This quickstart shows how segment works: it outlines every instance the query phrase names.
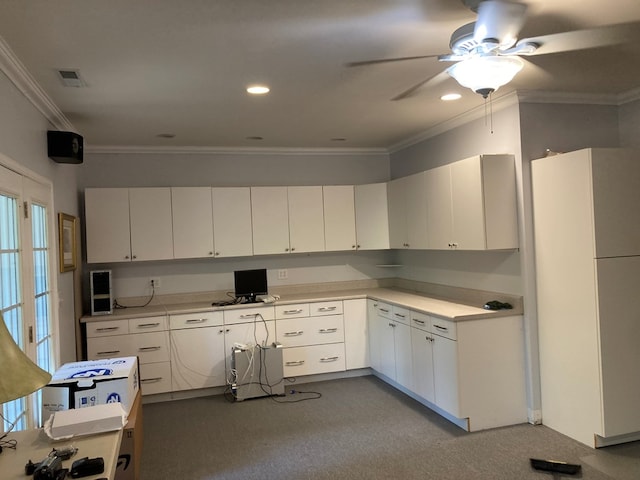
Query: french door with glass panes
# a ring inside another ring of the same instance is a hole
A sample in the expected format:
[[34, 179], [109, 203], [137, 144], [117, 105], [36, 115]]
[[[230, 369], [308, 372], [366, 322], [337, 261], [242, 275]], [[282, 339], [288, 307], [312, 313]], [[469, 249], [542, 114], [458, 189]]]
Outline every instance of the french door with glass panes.
[[[53, 219], [51, 185], [39, 182], [0, 165], [0, 311], [7, 327], [18, 345], [35, 363], [51, 373], [55, 368], [54, 328], [52, 275], [54, 271], [55, 224]], [[41, 396], [37, 393], [3, 404], [1, 412], [3, 419], [0, 423], [0, 433], [11, 429], [20, 430], [41, 426], [40, 410]]]

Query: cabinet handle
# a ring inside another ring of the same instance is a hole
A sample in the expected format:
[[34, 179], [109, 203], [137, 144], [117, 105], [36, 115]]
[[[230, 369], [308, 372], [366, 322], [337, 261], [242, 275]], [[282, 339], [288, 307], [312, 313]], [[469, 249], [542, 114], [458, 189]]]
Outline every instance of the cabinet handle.
[[287, 366], [300, 366], [304, 364], [305, 362], [304, 360], [301, 360], [297, 361], [289, 361], [284, 364]]
[[189, 324], [202, 323], [206, 321], [206, 319], [204, 318], [200, 318], [198, 319], [190, 319], [186, 320], [186, 323]]
[[429, 336], [425, 336], [425, 338], [427, 341], [434, 342], [434, 338]]
[[394, 328], [396, 327], [396, 324], [395, 323], [391, 323], [391, 321], [388, 325]]
[[112, 355], [120, 353], [120, 350], [116, 350], [114, 351], [104, 351], [96, 352], [96, 355]]
[[259, 313], [252, 313], [250, 314], [241, 314], [240, 317], [242, 319], [250, 318], [254, 318], [259, 315], [261, 314]]
[[332, 306], [330, 307], [321, 307], [317, 310], [320, 312], [324, 312], [337, 310], [335, 309], [337, 308], [336, 306]]
[[159, 326], [161, 324], [158, 322], [154, 323], [149, 323], [141, 324], [137, 325], [137, 328], [151, 328]]
[[154, 377], [152, 378], [140, 379], [140, 382], [143, 383], [153, 383], [162, 381], [163, 377]]
[[324, 328], [319, 330], [319, 333], [323, 334], [326, 333], [334, 333], [338, 331], [338, 328], [332, 328], [324, 329]]
[[303, 331], [295, 331], [293, 332], [286, 332], [282, 335], [284, 336], [287, 337], [295, 336], [299, 336], [303, 334]]
[[425, 321], [417, 319], [414, 318], [413, 320], [414, 322], [419, 324], [421, 325], [425, 325]]
[[438, 329], [445, 332], [448, 332], [449, 329], [446, 327], [441, 326], [436, 324], [433, 325], [433, 326]]
[[103, 332], [114, 331], [120, 329], [120, 327], [119, 326], [115, 326], [113, 327], [101, 327], [96, 329], [96, 332]]
[[395, 313], [394, 315], [400, 318], [404, 318], [403, 319], [407, 316], [406, 315]]
[[381, 308], [379, 309], [381, 312], [388, 313], [389, 313], [389, 310], [388, 309]]
[[303, 312], [303, 309], [296, 309], [294, 310], [287, 310], [283, 311], [283, 314], [288, 315], [294, 314], [298, 314]]
[[295, 251], [295, 247], [292, 247], [291, 250], [292, 252]]
[[159, 346], [151, 346], [149, 347], [140, 347], [138, 350], [138, 351], [143, 352], [156, 351], [161, 349], [163, 347]]
[[332, 357], [324, 357], [320, 358], [320, 362], [325, 362], [323, 363], [329, 362], [333, 362], [338, 360], [339, 358], [338, 356], [334, 356]]
[[133, 254], [132, 259], [136, 259], [137, 257], [138, 256], [134, 255]]
[[128, 259], [130, 258], [129, 255], [127, 255], [123, 258]]

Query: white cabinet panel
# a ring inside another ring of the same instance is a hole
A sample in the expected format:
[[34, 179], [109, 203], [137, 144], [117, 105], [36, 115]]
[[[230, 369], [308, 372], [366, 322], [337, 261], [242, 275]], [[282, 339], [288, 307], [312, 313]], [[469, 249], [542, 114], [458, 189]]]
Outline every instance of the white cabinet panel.
[[140, 383], [142, 395], [148, 395], [162, 393], [171, 391], [171, 367], [170, 362], [158, 362], [160, 363], [140, 364]]
[[341, 251], [352, 250], [356, 248], [356, 233], [355, 210], [354, 187], [351, 185], [341, 186], [323, 186], [324, 215], [325, 239], [325, 251]]
[[287, 187], [251, 187], [252, 222], [253, 228], [253, 246], [254, 254], [281, 254], [290, 252]]
[[434, 366], [433, 363], [433, 335], [427, 330], [421, 328], [411, 327], [411, 334], [412, 365], [413, 373], [412, 383], [414, 392], [426, 400], [435, 404]]
[[458, 382], [459, 378], [458, 371], [458, 359], [457, 342], [437, 335], [433, 335], [434, 340], [433, 345], [435, 404], [447, 412], [461, 419]]
[[214, 234], [215, 257], [224, 257], [248, 256], [253, 254], [252, 224], [251, 213], [251, 191], [249, 187], [214, 187], [212, 191]]
[[387, 188], [386, 183], [379, 183], [377, 184], [359, 185], [355, 186], [355, 200], [357, 243], [359, 249], [367, 250], [384, 249], [389, 249], [389, 228], [387, 198]]
[[331, 315], [331, 316], [285, 319], [278, 320], [277, 339], [284, 347], [294, 347], [306, 345], [315, 345], [320, 344], [344, 342], [344, 324], [342, 315]]
[[485, 248], [484, 212], [482, 198], [483, 191], [481, 165], [478, 156], [464, 160], [455, 162], [450, 165], [451, 171], [451, 191], [453, 223], [452, 241], [456, 243], [456, 248], [468, 250], [481, 250]]
[[427, 218], [426, 175], [424, 171], [420, 173], [392, 180], [388, 184], [389, 226], [390, 248], [423, 249], [427, 248]]
[[324, 220], [322, 186], [287, 187], [289, 222], [290, 251], [295, 253], [324, 251], [325, 247], [324, 242]]
[[390, 180], [387, 185], [389, 228], [389, 239], [390, 247], [400, 249], [409, 247], [408, 236], [406, 203], [406, 191], [408, 182], [407, 177]]
[[343, 300], [344, 322], [345, 350], [346, 358], [346, 370], [350, 369], [365, 368], [370, 366], [369, 355], [369, 343], [368, 341], [369, 333], [367, 318], [367, 299]]
[[452, 242], [453, 228], [453, 219], [451, 199], [451, 187], [450, 170], [449, 166], [442, 166], [426, 171], [425, 179], [426, 185], [427, 207], [427, 232], [428, 240], [427, 244], [429, 249], [449, 249]]
[[171, 194], [173, 233], [173, 244], [174, 258], [201, 258], [213, 256], [214, 251], [213, 236], [213, 217], [211, 193], [211, 187], [171, 187]]
[[131, 246], [132, 260], [137, 261], [169, 259], [173, 258], [173, 241], [171, 207], [171, 188], [159, 188], [135, 188], [129, 189], [131, 236]]
[[223, 325], [214, 327], [190, 328], [170, 331], [171, 343], [171, 355], [172, 391], [219, 386], [226, 384], [225, 367], [225, 338]]
[[408, 325], [398, 322], [393, 322], [394, 347], [396, 378], [397, 383], [411, 391], [413, 388], [413, 379], [411, 329]]
[[87, 263], [101, 263], [131, 261], [131, 249], [129, 207], [129, 192], [127, 188], [87, 188], [85, 192], [85, 225], [87, 248]]

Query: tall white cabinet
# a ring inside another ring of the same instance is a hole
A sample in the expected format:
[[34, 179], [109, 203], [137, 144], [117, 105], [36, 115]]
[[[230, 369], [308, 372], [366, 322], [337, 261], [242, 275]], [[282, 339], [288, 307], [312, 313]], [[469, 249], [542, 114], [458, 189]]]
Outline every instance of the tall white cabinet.
[[640, 151], [625, 149], [587, 149], [532, 161], [532, 176], [536, 261], [537, 291], [543, 424], [590, 446], [597, 447], [640, 438], [640, 376], [637, 371], [640, 360], [640, 294]]

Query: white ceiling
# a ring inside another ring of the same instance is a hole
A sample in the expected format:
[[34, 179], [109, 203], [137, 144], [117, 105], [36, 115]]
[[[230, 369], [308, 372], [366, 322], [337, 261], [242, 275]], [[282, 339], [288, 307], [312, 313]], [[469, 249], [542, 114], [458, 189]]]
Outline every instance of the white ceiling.
[[[347, 68], [346, 63], [381, 58], [449, 53], [449, 37], [456, 28], [475, 19], [475, 15], [458, 0], [5, 0], [0, 4], [0, 37], [90, 146], [142, 146], [348, 148], [388, 148], [456, 116], [483, 105], [482, 97], [461, 87], [451, 78], [418, 90], [414, 96], [391, 102], [392, 97], [449, 66], [434, 58]], [[615, 98], [640, 87], [640, 41], [620, 45], [529, 57], [525, 67], [512, 83], [493, 94], [497, 98], [515, 89], [605, 95]], [[527, 0], [530, 14], [519, 38], [639, 21], [637, 31], [640, 37], [640, 1], [634, 0]], [[78, 69], [87, 85], [83, 88], [65, 88], [56, 73], [57, 69]], [[249, 97], [244, 87], [255, 82], [269, 84], [272, 93], [263, 97]], [[463, 94], [458, 102], [442, 102], [438, 97], [453, 90]], [[157, 137], [170, 132], [176, 138]]]

